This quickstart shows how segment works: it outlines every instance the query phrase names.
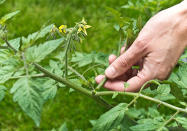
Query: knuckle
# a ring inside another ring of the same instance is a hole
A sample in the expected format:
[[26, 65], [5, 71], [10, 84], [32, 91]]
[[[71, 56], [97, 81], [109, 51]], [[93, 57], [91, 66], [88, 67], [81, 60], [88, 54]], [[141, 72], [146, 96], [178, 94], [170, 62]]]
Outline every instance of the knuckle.
[[118, 60], [119, 64], [119, 66], [123, 67], [127, 67], [128, 65], [127, 59], [123, 57], [122, 58]]
[[138, 50], [141, 52], [148, 50], [147, 49], [147, 41], [144, 39], [138, 38], [136, 42], [135, 46], [137, 49]]
[[136, 43], [136, 47], [140, 48], [144, 47], [146, 43], [144, 39], [141, 39], [139, 38]]
[[165, 80], [168, 76], [169, 72], [169, 68], [167, 68], [161, 67], [158, 71], [157, 79], [161, 80]]

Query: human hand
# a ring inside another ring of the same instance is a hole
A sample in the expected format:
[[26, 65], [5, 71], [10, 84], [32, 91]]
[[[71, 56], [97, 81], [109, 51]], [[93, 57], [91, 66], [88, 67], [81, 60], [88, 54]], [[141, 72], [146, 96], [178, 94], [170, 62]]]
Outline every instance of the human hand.
[[[120, 91], [138, 91], [145, 82], [154, 79], [164, 80], [168, 77], [171, 71], [176, 64], [179, 58], [187, 45], [187, 0], [186, 0], [181, 3], [168, 9], [164, 10], [160, 12], [149, 20], [143, 28], [139, 34], [137, 38], [128, 50], [124, 53], [124, 46], [121, 50], [121, 54], [118, 58], [114, 55], [110, 55], [109, 60], [110, 66], [106, 70], [105, 75], [100, 75], [96, 77], [96, 82], [100, 83], [105, 76], [109, 79], [105, 84], [104, 87], [111, 90]], [[130, 68], [134, 65], [140, 65], [140, 70]], [[124, 82], [128, 82], [129, 86], [128, 88], [124, 88]]]

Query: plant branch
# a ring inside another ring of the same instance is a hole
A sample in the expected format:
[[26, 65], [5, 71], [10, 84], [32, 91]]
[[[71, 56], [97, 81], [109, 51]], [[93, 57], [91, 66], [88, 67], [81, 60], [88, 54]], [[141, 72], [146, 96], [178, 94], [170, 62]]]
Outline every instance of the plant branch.
[[10, 49], [12, 49], [16, 54], [17, 50], [8, 42], [7, 38], [3, 38], [5, 39], [2, 39], [7, 45]]
[[96, 88], [96, 90], [98, 90], [104, 85], [107, 80], [106, 76], [99, 84]]
[[72, 82], [64, 78], [62, 78], [48, 71], [44, 68], [38, 64], [37, 63], [33, 63], [38, 70], [42, 72], [47, 76], [54, 80], [59, 82], [65, 84], [67, 87], [72, 88], [82, 93], [83, 94], [92, 98], [102, 105], [108, 108], [111, 108], [112, 106], [98, 96], [93, 95], [93, 93], [87, 89], [83, 88], [84, 87], [79, 86]]
[[0, 49], [9, 49], [8, 46], [0, 46]]
[[157, 130], [161, 131], [163, 127], [165, 127], [168, 123], [174, 119], [176, 115], [181, 111], [177, 110], [176, 113], [171, 116], [170, 119], [169, 119], [162, 124], [164, 125], [160, 125], [162, 126]]
[[22, 59], [24, 63], [24, 67], [26, 72], [26, 76], [29, 77], [29, 72], [28, 67], [24, 53], [23, 51], [22, 54]]
[[68, 53], [71, 41], [72, 34], [70, 33], [67, 40], [67, 43], [65, 51], [65, 76], [67, 79], [68, 71]]
[[133, 104], [135, 102], [137, 102], [135, 101], [139, 98], [142, 91], [148, 84], [153, 83], [159, 85], [161, 84], [159, 83], [155, 80], [151, 80], [149, 81], [148, 81], [145, 83], [144, 84], [141, 88], [139, 92], [138, 91], [138, 95], [127, 105], [127, 108]]
[[[42, 74], [29, 75], [29, 77], [34, 78], [43, 77], [47, 76], [45, 74], [41, 73]], [[18, 76], [12, 77], [9, 79], [17, 79], [26, 77], [26, 75], [22, 75], [24, 76]]]
[[[127, 92], [118, 92], [119, 95], [135, 96], [138, 96], [142, 98], [156, 103], [161, 104], [169, 108], [177, 111], [178, 109], [180, 112], [187, 113], [187, 109], [180, 108], [170, 104], [154, 98], [141, 94], [137, 93]], [[100, 92], [96, 92], [95, 96], [96, 95], [97, 96], [101, 96], [112, 95], [117, 92], [115, 91], [104, 91]]]
[[94, 88], [86, 79], [86, 78], [77, 71], [70, 66], [68, 66], [68, 69], [72, 71], [73, 72], [78, 76], [89, 85], [89, 87], [93, 88], [91, 89], [94, 90]]

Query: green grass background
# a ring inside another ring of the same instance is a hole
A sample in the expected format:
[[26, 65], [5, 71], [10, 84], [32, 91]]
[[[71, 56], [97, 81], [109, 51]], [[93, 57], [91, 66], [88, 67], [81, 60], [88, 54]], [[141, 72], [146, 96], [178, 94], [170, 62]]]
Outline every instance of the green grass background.
[[[92, 28], [88, 30], [88, 36], [81, 45], [78, 45], [77, 50], [87, 52], [95, 51], [99, 52], [110, 53], [117, 49], [117, 43], [119, 39], [118, 33], [116, 32], [111, 24], [107, 22], [107, 12], [105, 7], [111, 7], [120, 10], [121, 6], [126, 4], [128, 0], [7, 0], [5, 4], [0, 5], [0, 17], [4, 14], [12, 11], [19, 10], [21, 11], [19, 15], [16, 16], [8, 26], [9, 34], [9, 39], [15, 38], [21, 36], [26, 36], [31, 33], [37, 31], [44, 24], [49, 23], [54, 23], [58, 26], [62, 24], [66, 24], [69, 26], [73, 26], [75, 22], [80, 21], [84, 17]], [[69, 94], [67, 90], [60, 89], [55, 99], [50, 101], [46, 103], [43, 109], [41, 124], [40, 128], [37, 128], [32, 120], [22, 112], [20, 108], [17, 104], [12, 102], [12, 96], [9, 94], [7, 94], [3, 102], [0, 103], [0, 131], [35, 131], [39, 130], [43, 131], [48, 130], [59, 127], [63, 122], [67, 122], [68, 127], [70, 131], [76, 129], [91, 130], [91, 125], [89, 120], [97, 119], [105, 110], [105, 109], [87, 97], [80, 94], [76, 92]]]

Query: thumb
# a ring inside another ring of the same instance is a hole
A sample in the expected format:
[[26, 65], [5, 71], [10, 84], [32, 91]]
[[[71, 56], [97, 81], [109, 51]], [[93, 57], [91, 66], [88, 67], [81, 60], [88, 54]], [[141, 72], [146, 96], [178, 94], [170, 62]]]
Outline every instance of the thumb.
[[105, 70], [105, 74], [107, 78], [112, 79], [113, 79], [123, 74], [133, 65], [144, 56], [145, 56], [146, 52], [146, 44], [144, 44], [144, 42], [139, 41], [135, 41], [132, 45], [125, 53], [120, 56]]

